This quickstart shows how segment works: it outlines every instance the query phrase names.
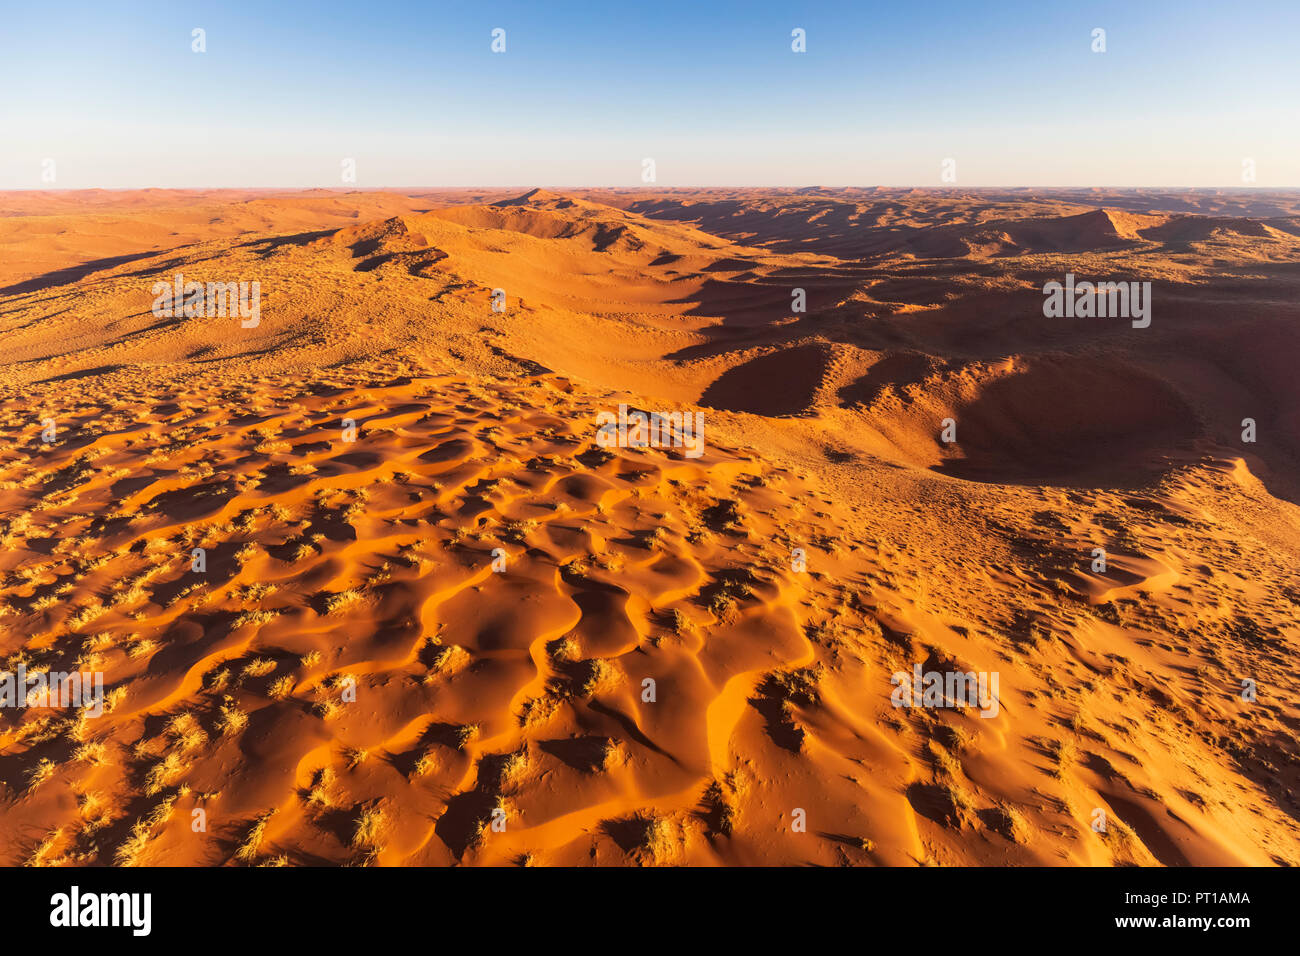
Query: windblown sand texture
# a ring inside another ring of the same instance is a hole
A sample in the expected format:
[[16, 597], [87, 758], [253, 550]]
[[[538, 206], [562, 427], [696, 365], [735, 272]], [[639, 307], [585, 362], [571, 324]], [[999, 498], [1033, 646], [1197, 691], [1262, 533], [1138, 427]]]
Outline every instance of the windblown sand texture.
[[[0, 711], [0, 846], [5, 864], [1062, 865], [1300, 864], [1297, 643], [1300, 638], [1300, 196], [1246, 191], [519, 190], [0, 193], [0, 651], [5, 669], [103, 671], [110, 711], [97, 719], [39, 706]], [[1042, 285], [1065, 276], [1153, 283], [1153, 321], [1044, 317]], [[999, 674], [998, 716], [960, 708], [894, 708], [890, 675], [914, 666]], [[598, 447], [595, 416], [619, 407], [703, 413], [705, 451]], [[259, 281], [261, 321], [155, 316], [151, 288], [179, 273], [195, 281]], [[1257, 420], [1258, 442], [1242, 442], [1244, 417]], [[939, 441], [944, 418], [957, 422], [957, 442]], [[192, 549], [206, 549], [206, 573], [191, 571]], [[1110, 556], [1105, 574], [1090, 570], [1096, 547]], [[792, 289], [806, 290], [807, 312], [792, 312]]]

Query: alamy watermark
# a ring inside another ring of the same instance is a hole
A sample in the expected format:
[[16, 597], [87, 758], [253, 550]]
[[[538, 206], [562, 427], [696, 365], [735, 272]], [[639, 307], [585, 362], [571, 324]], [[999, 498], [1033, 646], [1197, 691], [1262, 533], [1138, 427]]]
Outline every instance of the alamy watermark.
[[699, 458], [703, 453], [704, 446], [703, 431], [704, 425], [702, 412], [649, 413], [635, 409], [630, 411], [628, 405], [620, 403], [617, 415], [609, 411], [600, 412], [597, 417], [597, 444], [602, 448], [659, 448], [680, 447], [687, 458]]
[[891, 676], [891, 683], [896, 686], [890, 696], [894, 708], [908, 707], [949, 708], [975, 707], [981, 710], [981, 717], [988, 718], [996, 717], [1001, 710], [998, 695], [999, 672], [923, 671], [919, 663], [914, 665], [912, 672], [898, 671]]
[[1042, 290], [1046, 298], [1043, 307], [1044, 316], [1050, 318], [1096, 317], [1100, 318], [1113, 317], [1130, 318], [1133, 328], [1147, 328], [1151, 322], [1151, 282], [1114, 282], [1110, 281], [1095, 283], [1085, 280], [1076, 282], [1073, 273], [1067, 273], [1065, 284], [1053, 280], [1046, 283]]
[[260, 285], [259, 281], [219, 282], [186, 282], [182, 274], [177, 273], [172, 283], [161, 281], [154, 284], [150, 293], [156, 297], [152, 307], [153, 314], [157, 317], [215, 318], [239, 315], [242, 328], [254, 328], [260, 323]]
[[57, 893], [51, 896], [50, 926], [58, 928], [99, 927], [128, 927], [136, 937], [148, 936], [151, 931], [152, 894], [148, 892], [81, 892], [79, 885], [73, 884], [67, 893]]
[[84, 708], [85, 717], [100, 717], [104, 711], [103, 672], [98, 671], [60, 672], [28, 672], [24, 664], [19, 664], [15, 672], [0, 672], [0, 707], [19, 708], [23, 707]]

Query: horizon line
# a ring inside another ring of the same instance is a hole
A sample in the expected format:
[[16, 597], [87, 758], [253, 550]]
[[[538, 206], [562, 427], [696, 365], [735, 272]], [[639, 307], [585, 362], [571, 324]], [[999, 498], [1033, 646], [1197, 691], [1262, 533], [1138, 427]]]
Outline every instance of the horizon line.
[[828, 190], [917, 190], [953, 192], [965, 190], [1105, 190], [1124, 191], [1143, 190], [1184, 191], [1287, 192], [1300, 191], [1300, 185], [1275, 186], [1241, 185], [1088, 185], [924, 184], [793, 185], [785, 184], [707, 184], [670, 185], [644, 184], [635, 186], [594, 184], [554, 186], [515, 184], [496, 185], [490, 184], [466, 185], [408, 184], [372, 186], [236, 185], [35, 187], [31, 186], [0, 187], [0, 194], [19, 193], [138, 192], [229, 191], [310, 191], [344, 193], [416, 190], [532, 190], [597, 189], [626, 192], [717, 189]]

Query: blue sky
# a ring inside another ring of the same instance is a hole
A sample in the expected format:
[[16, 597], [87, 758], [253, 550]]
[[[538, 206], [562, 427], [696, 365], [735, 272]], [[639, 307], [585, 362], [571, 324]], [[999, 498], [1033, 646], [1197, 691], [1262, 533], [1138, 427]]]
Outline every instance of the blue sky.
[[[0, 188], [41, 188], [44, 160], [54, 160], [55, 187], [341, 186], [341, 160], [355, 159], [357, 186], [480, 185], [639, 186], [643, 159], [654, 159], [658, 185], [939, 185], [942, 160], [954, 159], [957, 185], [1240, 186], [1243, 159], [1254, 160], [1257, 186], [1300, 186], [1300, 2], [1055, 2], [721, 3], [698, 2], [484, 3], [295, 2], [35, 3], [0, 0]], [[807, 53], [791, 52], [791, 29], [807, 31]], [[506, 53], [491, 53], [491, 30], [506, 29]], [[206, 30], [206, 53], [191, 52], [191, 30]], [[1092, 30], [1106, 29], [1106, 53], [1092, 52]]]

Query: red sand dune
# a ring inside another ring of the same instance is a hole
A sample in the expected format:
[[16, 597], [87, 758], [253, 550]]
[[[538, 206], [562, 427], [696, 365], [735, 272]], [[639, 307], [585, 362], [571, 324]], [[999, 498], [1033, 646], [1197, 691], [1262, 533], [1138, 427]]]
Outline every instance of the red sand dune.
[[[0, 839], [8, 864], [1298, 864], [1296, 614], [1300, 591], [1300, 387], [1300, 198], [1243, 191], [520, 190], [103, 192], [0, 194], [0, 647], [7, 669], [102, 671], [109, 711], [100, 717], [40, 706], [0, 710]], [[1044, 317], [1042, 286], [1066, 277], [1153, 283], [1152, 320]], [[620, 407], [703, 414], [704, 449], [603, 447], [596, 417]], [[892, 675], [914, 669], [998, 675], [996, 714], [960, 707], [894, 707]], [[195, 282], [258, 281], [260, 319], [156, 314], [154, 286], [179, 274]], [[1243, 442], [1242, 419], [1256, 420], [1258, 441]]]

